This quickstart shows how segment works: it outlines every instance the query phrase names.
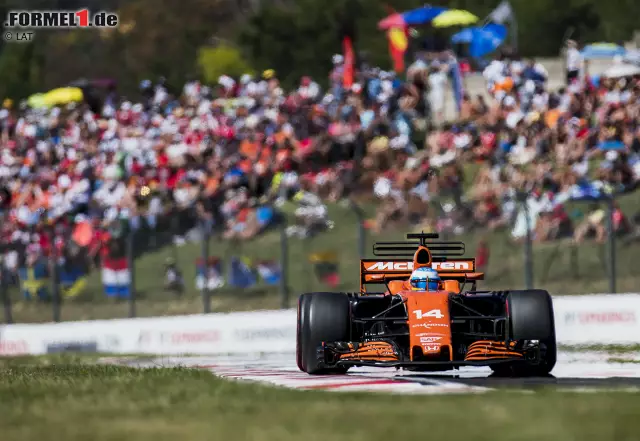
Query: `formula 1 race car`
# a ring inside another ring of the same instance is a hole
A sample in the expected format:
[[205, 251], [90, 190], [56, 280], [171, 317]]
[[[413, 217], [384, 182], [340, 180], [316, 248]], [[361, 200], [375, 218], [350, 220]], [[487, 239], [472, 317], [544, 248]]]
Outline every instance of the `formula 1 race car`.
[[[340, 374], [355, 366], [394, 367], [418, 371], [440, 371], [456, 369], [462, 366], [489, 366], [497, 375], [520, 376], [546, 376], [556, 364], [556, 341], [552, 298], [546, 290], [477, 291], [477, 281], [484, 279], [484, 273], [476, 272], [475, 259], [462, 257], [465, 251], [465, 243], [428, 241], [439, 238], [437, 234], [407, 234], [407, 242], [379, 242], [374, 245], [374, 255], [379, 259], [362, 259], [360, 266], [360, 293], [340, 293], [318, 292], [301, 294], [298, 303], [296, 358], [299, 369], [310, 374]], [[430, 267], [436, 270], [441, 280], [436, 291], [413, 291], [408, 281], [413, 270], [420, 267]], [[373, 284], [385, 285], [384, 292], [370, 292], [366, 289]], [[464, 290], [468, 283], [472, 289]]]

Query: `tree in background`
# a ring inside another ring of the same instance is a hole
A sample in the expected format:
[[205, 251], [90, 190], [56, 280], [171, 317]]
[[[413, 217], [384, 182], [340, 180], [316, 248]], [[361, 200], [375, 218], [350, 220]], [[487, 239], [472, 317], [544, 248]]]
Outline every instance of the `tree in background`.
[[201, 47], [198, 52], [198, 66], [200, 70], [200, 75], [205, 82], [211, 84], [215, 84], [220, 76], [227, 75], [234, 77], [238, 77], [246, 73], [251, 74], [255, 74], [254, 70], [247, 62], [238, 49], [227, 44], [223, 43], [215, 47]]
[[[167, 77], [168, 84], [181, 85], [187, 77], [194, 77], [198, 71], [198, 55], [200, 47], [207, 45], [213, 35], [230, 35], [241, 21], [241, 17], [246, 13], [242, 6], [246, 2], [226, 0], [185, 0], [175, 1], [135, 0], [129, 1], [107, 0], [101, 3], [101, 9], [118, 11], [120, 19], [119, 29], [99, 31], [81, 29], [68, 31], [37, 31], [34, 41], [29, 44], [4, 44], [0, 49], [0, 81], [0, 92], [19, 98], [25, 98], [28, 94], [62, 86], [79, 78], [112, 78], [117, 80], [120, 91], [132, 95], [136, 93], [139, 82], [146, 78], [154, 80], [161, 76]], [[46, 76], [39, 73], [37, 84], [29, 83], [34, 74], [24, 75], [25, 70], [32, 72], [46, 72]], [[58, 1], [60, 8], [80, 9], [77, 5], [69, 6], [71, 2]], [[7, 9], [20, 9], [19, 5], [12, 5]], [[50, 2], [47, 7], [42, 9], [52, 9]], [[39, 64], [34, 65], [35, 60], [41, 60]]]
[[38, 87], [43, 81], [43, 60], [39, 45], [20, 44], [14, 44], [5, 46], [0, 57], [0, 96], [4, 98], [10, 98], [14, 99], [28, 96], [36, 91]]
[[[390, 64], [385, 34], [377, 29], [377, 22], [388, 14], [388, 7], [401, 11], [423, 6], [423, 0], [283, 0], [258, 2], [253, 0], [101, 0], [100, 9], [118, 12], [122, 23], [118, 30], [99, 32], [85, 30], [67, 31], [37, 31], [35, 40], [28, 44], [0, 43], [0, 94], [16, 99], [64, 85], [79, 78], [112, 78], [118, 81], [119, 91], [132, 95], [136, 93], [139, 82], [146, 78], [154, 80], [163, 75], [171, 85], [179, 86], [188, 78], [200, 73], [210, 83], [226, 66], [239, 72], [251, 66], [257, 70], [274, 69], [287, 86], [297, 83], [302, 75], [312, 75], [317, 81], [325, 82], [331, 66], [331, 54], [343, 52], [339, 36], [346, 15], [354, 18], [357, 31], [356, 52], [367, 52], [368, 62], [389, 69]], [[606, 2], [594, 0], [510, 0], [518, 21], [520, 54], [527, 56], [557, 56], [564, 38], [568, 35], [584, 43], [599, 41], [619, 42], [630, 38], [637, 27], [640, 5], [636, 0], [613, 0]], [[502, 0], [433, 0], [432, 5], [466, 9], [483, 18]], [[31, 9], [79, 9], [88, 5], [80, 0], [29, 0]], [[208, 48], [213, 37], [234, 41], [236, 53], [222, 52], [213, 58]], [[24, 0], [0, 0], [0, 16], [12, 9], [24, 9]], [[423, 36], [431, 32], [424, 28]], [[456, 27], [444, 32], [455, 32]]]

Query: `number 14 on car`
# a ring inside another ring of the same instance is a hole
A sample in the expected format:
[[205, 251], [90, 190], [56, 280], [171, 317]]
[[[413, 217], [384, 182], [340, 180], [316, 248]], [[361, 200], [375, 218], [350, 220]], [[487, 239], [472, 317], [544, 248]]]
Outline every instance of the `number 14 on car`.
[[443, 315], [440, 309], [434, 309], [427, 312], [422, 313], [424, 312], [421, 310], [414, 310], [413, 313], [415, 314], [417, 319], [421, 319], [427, 317], [444, 318], [444, 313]]

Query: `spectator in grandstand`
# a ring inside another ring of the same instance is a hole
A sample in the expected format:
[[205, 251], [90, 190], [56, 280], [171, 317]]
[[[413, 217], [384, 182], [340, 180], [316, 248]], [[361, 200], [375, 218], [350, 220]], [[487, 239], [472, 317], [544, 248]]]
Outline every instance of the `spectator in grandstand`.
[[165, 262], [165, 268], [164, 266], [165, 276], [165, 281], [164, 286], [166, 290], [173, 293], [177, 295], [183, 294], [185, 286], [183, 277], [182, 272], [175, 261], [171, 258], [167, 258]]
[[294, 196], [293, 199], [298, 205], [294, 213], [295, 217], [295, 225], [287, 227], [287, 234], [290, 236], [297, 236], [303, 238], [309, 237], [326, 230], [333, 228], [334, 224], [329, 218], [327, 206], [322, 201], [319, 196], [311, 192], [312, 184], [308, 181], [302, 181], [300, 189]]
[[[592, 204], [590, 211], [582, 222], [576, 228], [574, 237], [575, 243], [581, 243], [587, 234], [594, 233], [596, 241], [600, 243], [604, 243], [606, 236], [606, 209], [601, 207], [597, 204]], [[614, 234], [619, 235], [623, 235], [631, 232], [632, 228], [630, 223], [627, 218], [619, 207], [614, 201], [613, 213], [612, 218], [613, 222], [612, 226]]]
[[569, 85], [574, 81], [580, 79], [581, 72], [584, 66], [584, 61], [579, 51], [577, 42], [573, 40], [567, 40], [566, 45], [566, 58], [565, 62], [566, 66], [566, 84]]

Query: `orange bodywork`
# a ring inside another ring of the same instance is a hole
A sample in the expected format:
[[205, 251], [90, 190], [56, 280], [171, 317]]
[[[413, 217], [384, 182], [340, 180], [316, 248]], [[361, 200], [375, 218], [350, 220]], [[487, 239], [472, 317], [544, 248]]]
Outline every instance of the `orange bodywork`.
[[394, 295], [399, 293], [403, 291], [407, 291], [411, 290], [411, 287], [408, 281], [398, 280], [393, 280], [388, 283], [389, 294], [394, 294]]
[[[408, 313], [408, 320], [410, 348], [409, 355], [413, 362], [416, 350], [429, 358], [439, 358], [445, 354], [447, 361], [453, 361], [453, 352], [450, 328], [451, 324], [448, 299], [450, 294], [446, 291], [434, 292], [404, 291], [398, 294], [405, 300]], [[443, 354], [445, 347], [448, 351]]]
[[[396, 293], [403, 299], [408, 312], [409, 346], [410, 360], [414, 361], [418, 358], [422, 360], [447, 361], [453, 361], [453, 352], [451, 332], [451, 320], [449, 310], [449, 292], [445, 291], [431, 292], [402, 290]], [[392, 344], [385, 341], [372, 341], [359, 344], [349, 343], [349, 352], [339, 356], [340, 360], [361, 360], [396, 361], [400, 359]]]
[[[412, 260], [394, 258], [388, 259], [362, 259], [360, 269], [361, 294], [367, 295], [366, 285], [386, 283], [388, 290], [383, 294], [401, 296], [408, 315], [409, 345], [409, 356], [411, 361], [453, 361], [454, 355], [452, 340], [449, 298], [451, 294], [460, 294], [462, 282], [482, 280], [485, 274], [476, 271], [475, 259], [452, 259], [433, 261], [431, 253], [427, 247], [419, 246]], [[361, 360], [396, 361], [400, 359], [393, 345], [385, 341], [372, 341], [363, 343], [349, 343], [348, 353], [340, 353], [339, 360]], [[465, 361], [474, 361], [500, 358], [521, 357], [520, 353], [514, 351], [514, 347], [506, 347], [504, 343], [493, 341], [478, 341], [470, 345], [465, 356]], [[438, 292], [412, 291], [408, 280], [414, 269], [427, 266], [437, 270], [442, 281]]]
[[443, 290], [452, 293], [459, 294], [461, 290], [460, 282], [457, 280], [444, 280], [443, 283]]

